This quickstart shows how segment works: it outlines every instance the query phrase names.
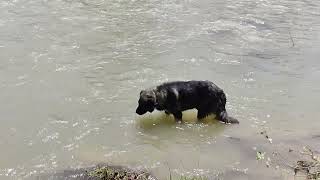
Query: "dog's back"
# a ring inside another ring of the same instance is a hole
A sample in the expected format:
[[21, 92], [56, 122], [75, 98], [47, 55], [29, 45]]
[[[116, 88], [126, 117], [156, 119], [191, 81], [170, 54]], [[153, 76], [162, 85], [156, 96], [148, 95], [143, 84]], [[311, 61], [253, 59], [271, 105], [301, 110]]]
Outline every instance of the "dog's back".
[[[210, 91], [208, 94], [209, 89], [212, 89], [218, 86], [215, 86], [212, 82], [206, 81], [175, 81], [171, 82], [168, 82], [158, 86], [157, 88], [159, 91], [164, 90], [170, 93], [170, 92], [177, 96], [177, 98], [182, 106], [186, 106], [199, 103], [204, 101], [203, 97], [210, 95]], [[192, 107], [190, 108], [194, 108], [196, 107]]]

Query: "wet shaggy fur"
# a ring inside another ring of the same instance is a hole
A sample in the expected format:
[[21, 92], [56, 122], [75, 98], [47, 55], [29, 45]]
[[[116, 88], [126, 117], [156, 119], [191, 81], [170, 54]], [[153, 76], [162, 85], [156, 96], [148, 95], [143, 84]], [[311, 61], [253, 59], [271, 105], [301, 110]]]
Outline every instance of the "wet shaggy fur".
[[198, 110], [197, 118], [202, 119], [211, 114], [215, 114], [218, 120], [227, 123], [239, 123], [239, 121], [232, 117], [228, 116], [227, 112], [225, 108], [226, 102], [226, 96], [222, 89], [213, 83], [209, 81], [176, 81], [164, 83], [158, 86], [144, 90], [140, 91], [139, 105], [136, 110], [136, 113], [140, 115], [144, 114], [148, 112], [153, 112], [155, 109], [160, 111], [164, 111], [168, 114], [173, 114], [177, 121], [182, 121], [182, 111], [194, 108]]

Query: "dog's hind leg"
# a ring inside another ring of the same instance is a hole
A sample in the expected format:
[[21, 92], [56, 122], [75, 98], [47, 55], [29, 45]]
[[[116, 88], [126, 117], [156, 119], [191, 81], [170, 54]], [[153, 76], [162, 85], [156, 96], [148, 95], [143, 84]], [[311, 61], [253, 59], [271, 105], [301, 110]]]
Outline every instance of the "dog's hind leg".
[[198, 109], [197, 118], [199, 120], [203, 119], [204, 118], [208, 115], [207, 111], [203, 109]]
[[198, 111], [197, 116], [198, 120], [200, 120], [206, 117], [211, 114], [215, 113], [217, 110], [217, 108], [216, 103], [212, 103], [211, 102], [204, 104], [197, 108]]

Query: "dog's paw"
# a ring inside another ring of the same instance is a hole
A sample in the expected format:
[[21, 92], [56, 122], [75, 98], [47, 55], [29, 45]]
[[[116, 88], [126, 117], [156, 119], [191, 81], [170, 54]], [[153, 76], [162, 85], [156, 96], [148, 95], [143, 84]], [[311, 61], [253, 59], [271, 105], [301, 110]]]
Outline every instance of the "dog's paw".
[[175, 120], [178, 124], [182, 124], [183, 123], [182, 119], [175, 119]]

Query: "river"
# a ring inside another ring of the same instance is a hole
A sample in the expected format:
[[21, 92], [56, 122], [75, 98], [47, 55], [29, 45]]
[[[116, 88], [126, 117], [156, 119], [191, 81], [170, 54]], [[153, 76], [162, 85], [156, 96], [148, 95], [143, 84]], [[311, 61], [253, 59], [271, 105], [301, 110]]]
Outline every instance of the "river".
[[[85, 167], [101, 162], [126, 166], [146, 168], [158, 177], [164, 179], [171, 173], [178, 175], [195, 175], [200, 174], [225, 179], [286, 179], [285, 173], [277, 168], [266, 168], [264, 161], [256, 161], [256, 151], [266, 151], [272, 161], [272, 152], [276, 149], [285, 151], [289, 148], [307, 145], [320, 149], [319, 132], [320, 126], [318, 105], [320, 101], [320, 3], [315, 0], [199, 0], [2, 0], [0, 4], [0, 93], [0, 179], [30, 178], [38, 174], [72, 168]], [[166, 81], [191, 80], [212, 80], [226, 92], [228, 101], [227, 106], [229, 113], [240, 121], [240, 125], [224, 125], [209, 118], [202, 123], [195, 123], [196, 111], [189, 111], [184, 114], [186, 124], [175, 124], [172, 118], [158, 112], [140, 117], [135, 113], [140, 90]], [[262, 134], [263, 130], [268, 134], [269, 141]], [[280, 169], [287, 168], [280, 165]]]

